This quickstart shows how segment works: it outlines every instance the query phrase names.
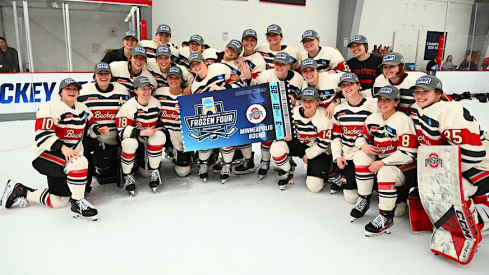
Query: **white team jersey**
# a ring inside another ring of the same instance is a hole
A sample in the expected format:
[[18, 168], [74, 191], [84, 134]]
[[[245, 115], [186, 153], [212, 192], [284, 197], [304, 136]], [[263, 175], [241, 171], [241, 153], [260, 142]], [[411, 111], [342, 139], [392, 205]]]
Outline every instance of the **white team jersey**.
[[294, 47], [285, 45], [281, 45], [281, 50], [277, 51], [272, 51], [268, 43], [265, 43], [260, 45], [256, 47], [256, 52], [260, 53], [266, 62], [267, 69], [272, 69], [275, 67], [273, 62], [276, 55], [280, 52], [285, 52], [289, 54], [291, 58], [291, 69], [294, 70], [300, 67], [299, 56], [300, 54], [298, 49]]
[[229, 88], [234, 88], [241, 87], [245, 86], [241, 80], [233, 81], [230, 77], [232, 72], [230, 68], [223, 64], [217, 63], [208, 66], [208, 71], [207, 75], [205, 79], [201, 79], [197, 76], [195, 77], [193, 82], [191, 86], [192, 93], [198, 93], [209, 92], [212, 84], [216, 84], [218, 86]]
[[[129, 138], [135, 129], [140, 130], [140, 131], [146, 129], [150, 127], [156, 127], [158, 123], [160, 114], [161, 106], [160, 102], [155, 98], [151, 96], [148, 103], [145, 107], [137, 102], [137, 97], [133, 97], [122, 106], [116, 116], [116, 125], [121, 139]], [[147, 140], [148, 137], [143, 137], [139, 136], [140, 140]]]
[[434, 145], [456, 145], [460, 146], [461, 152], [461, 170], [463, 174], [469, 173], [471, 168], [487, 171], [489, 170], [489, 156], [486, 151], [489, 150], [489, 143], [484, 137], [479, 124], [473, 117], [467, 109], [455, 102], [440, 101], [422, 109], [415, 102], [411, 107], [411, 118], [413, 119], [419, 144], [427, 146]]
[[[301, 89], [303, 85], [304, 80], [300, 74], [294, 71], [290, 70], [289, 69], [288, 74], [286, 80], [289, 94], [293, 94], [296, 98], [301, 92]], [[251, 81], [251, 85], [254, 85], [266, 83], [282, 81], [283, 80], [279, 80], [275, 73], [275, 69], [270, 69], [263, 72], [256, 78]]]
[[61, 100], [54, 100], [44, 103], [39, 109], [36, 114], [35, 129], [35, 139], [32, 157], [33, 160], [40, 156], [45, 151], [52, 151], [52, 146], [57, 142], [61, 142], [65, 145], [73, 149], [81, 155], [83, 155], [83, 146], [81, 140], [84, 134], [86, 125], [90, 125], [89, 130], [89, 135], [94, 138], [98, 135], [94, 131], [94, 127], [98, 126], [93, 119], [93, 115], [86, 105], [75, 101], [73, 108], [69, 106]]
[[321, 47], [317, 55], [313, 57], [308, 55], [310, 54], [305, 50], [300, 53], [300, 57], [299, 64], [304, 60], [308, 58], [312, 58], [316, 61], [318, 66], [317, 69], [320, 72], [326, 72], [330, 70], [349, 71], [349, 68], [344, 58], [340, 52], [336, 48], [332, 47]]
[[120, 108], [129, 98], [129, 93], [126, 87], [118, 83], [114, 82], [110, 83], [112, 88], [109, 92], [100, 92], [97, 88], [94, 82], [82, 85], [82, 89], [78, 98], [78, 101], [85, 104], [93, 114], [95, 122], [102, 126], [107, 126], [109, 130], [109, 135], [98, 135], [97, 139], [105, 144], [116, 145], [117, 129], [115, 123], [115, 117]]
[[381, 88], [388, 85], [392, 85], [399, 89], [401, 94], [401, 98], [398, 106], [398, 110], [403, 112], [409, 115], [409, 109], [411, 105], [415, 102], [414, 97], [414, 90], [409, 88], [415, 85], [417, 79], [425, 75], [425, 73], [421, 72], [407, 72], [401, 79], [401, 83], [392, 83], [382, 74], [378, 76], [375, 80], [373, 87], [373, 95], [376, 95], [378, 91]]
[[253, 79], [257, 77], [260, 73], [266, 70], [266, 62], [260, 53], [256, 52], [255, 51], [252, 55], [246, 56], [242, 56], [243, 60], [249, 65], [251, 74]]
[[[206, 63], [208, 65], [216, 63], [217, 59], [217, 55], [218, 51], [217, 50], [213, 48], [208, 48], [210, 49], [206, 49], [202, 52], [202, 56], [203, 56]], [[179, 53], [180, 65], [184, 66], [185, 67], [189, 70], [190, 70], [190, 65], [188, 59], [190, 55], [190, 48], [188, 47], [184, 47], [179, 49]]]
[[134, 95], [134, 90], [133, 83], [134, 79], [138, 76], [144, 76], [148, 78], [153, 86], [153, 87], [157, 87], [157, 83], [156, 80], [150, 72], [143, 66], [142, 71], [139, 75], [130, 75], [128, 67], [128, 61], [118, 61], [116, 62], [112, 62], [110, 65], [112, 73], [112, 81], [116, 81], [126, 87], [132, 96]]
[[161, 111], [159, 120], [161, 125], [169, 132], [170, 137], [172, 144], [177, 150], [182, 151], [181, 145], [182, 139], [182, 135], [181, 131], [180, 122], [179, 112], [176, 107], [177, 103], [178, 103], [177, 98], [182, 95], [174, 95], [170, 93], [169, 87], [161, 87], [154, 91], [153, 96], [160, 101], [161, 105]]
[[319, 106], [313, 117], [306, 118], [304, 114], [304, 110], [302, 106], [296, 106], [293, 110], [294, 128], [295, 138], [309, 147], [306, 150], [306, 155], [311, 159], [323, 153], [325, 153], [330, 145], [334, 125], [333, 124], [332, 120], [326, 117], [326, 109]]
[[384, 120], [381, 112], [371, 114], [366, 120], [364, 126], [362, 136], [358, 137], [355, 143], [355, 147], [359, 149], [365, 144], [369, 144], [377, 147], [379, 158], [387, 165], [403, 166], [411, 163], [415, 163], [417, 151], [417, 139], [413, 121], [405, 114], [401, 112], [395, 112], [389, 119]]
[[[158, 64], [156, 59], [148, 59], [146, 66], [148, 70], [152, 75], [154, 77], [158, 84], [157, 88], [162, 87], [169, 87], [167, 79], [167, 74], [166, 72], [162, 72]], [[188, 87], [192, 82], [194, 77], [193, 76], [184, 66], [173, 63], [172, 62], [171, 66], [177, 66], [181, 69], [183, 74], [182, 83], [183, 87]]]
[[[337, 92], [340, 79], [344, 72], [342, 72], [331, 74], [324, 72], [319, 73], [319, 78], [318, 85], [314, 88], [318, 89], [321, 101], [321, 107], [327, 108], [335, 98], [337, 98], [339, 94]], [[302, 90], [306, 88], [312, 86], [305, 80], [302, 86]]]
[[[158, 45], [158, 42], [154, 39], [152, 40], [143, 40], [138, 43], [137, 46], [144, 48], [146, 51], [148, 59], [155, 59], [156, 57], [156, 49], [162, 45]], [[165, 46], [169, 46], [172, 56], [171, 57], [171, 61], [175, 63], [179, 63], [179, 51], [171, 42], [169, 45], [165, 45]]]
[[336, 106], [334, 110], [333, 120], [334, 124], [333, 139], [331, 147], [332, 150], [333, 160], [336, 160], [339, 156], [343, 156], [347, 160], [352, 158], [354, 153], [358, 149], [354, 147], [356, 138], [362, 134], [364, 123], [367, 117], [373, 113], [378, 112], [377, 102], [377, 98], [366, 97], [356, 106], [352, 106], [346, 101]]

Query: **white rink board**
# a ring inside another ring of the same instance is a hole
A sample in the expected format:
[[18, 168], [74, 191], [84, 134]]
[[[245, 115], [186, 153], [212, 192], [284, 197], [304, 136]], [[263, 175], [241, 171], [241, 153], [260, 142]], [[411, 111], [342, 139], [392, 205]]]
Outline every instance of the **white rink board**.
[[468, 91], [473, 94], [480, 93], [485, 93], [489, 92], [489, 71], [476, 71], [472, 72], [470, 71], [466, 72], [458, 71], [440, 71], [435, 74], [443, 83], [443, 89], [446, 94], [451, 94], [455, 93], [460, 94]]
[[59, 86], [59, 82], [64, 79], [69, 77], [73, 78], [82, 84], [93, 80], [93, 73], [86, 73], [32, 73], [4, 74], [0, 74], [0, 114], [31, 113], [36, 112], [40, 105], [50, 100], [59, 98], [58, 92]]

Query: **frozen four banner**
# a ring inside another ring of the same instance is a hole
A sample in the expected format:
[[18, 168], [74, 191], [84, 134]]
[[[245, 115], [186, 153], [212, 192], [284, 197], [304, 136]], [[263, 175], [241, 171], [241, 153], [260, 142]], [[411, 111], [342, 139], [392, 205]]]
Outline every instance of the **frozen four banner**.
[[287, 95], [286, 83], [282, 82], [273, 82], [253, 86], [182, 96], [177, 99], [180, 107], [180, 118], [184, 148], [185, 151], [192, 151], [231, 146], [243, 145], [258, 142], [283, 139], [285, 135], [291, 134], [291, 114], [290, 101]]

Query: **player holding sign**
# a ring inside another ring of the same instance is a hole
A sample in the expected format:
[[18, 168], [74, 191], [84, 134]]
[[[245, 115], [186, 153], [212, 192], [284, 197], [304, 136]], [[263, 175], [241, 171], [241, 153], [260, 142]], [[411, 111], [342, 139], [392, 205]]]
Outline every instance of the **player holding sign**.
[[320, 192], [324, 186], [324, 181], [328, 180], [328, 174], [331, 161], [331, 155], [326, 152], [330, 145], [333, 128], [333, 124], [331, 119], [326, 118], [326, 110], [320, 104], [319, 91], [315, 88], [305, 88], [302, 92], [302, 105], [296, 106], [293, 111], [295, 138], [289, 134], [285, 136], [284, 140], [274, 141], [270, 149], [271, 156], [280, 170], [278, 185], [282, 191], [293, 185], [293, 175], [291, 170], [290, 157], [295, 156], [301, 157], [307, 166], [307, 170], [306, 185], [311, 192]]
[[88, 161], [83, 155], [83, 147], [81, 140], [86, 129], [92, 138], [100, 134], [108, 134], [109, 130], [107, 126], [100, 127], [97, 123], [93, 123], [93, 115], [85, 105], [76, 101], [82, 86], [73, 79], [69, 78], [61, 81], [59, 88], [60, 100], [53, 100], [41, 106], [36, 114], [35, 137], [32, 166], [40, 173], [47, 176], [48, 182], [48, 188], [35, 190], [18, 183], [9, 180], [1, 199], [0, 204], [6, 208], [10, 208], [14, 203], [19, 202], [21, 207], [27, 206], [29, 202], [37, 202], [53, 208], [63, 208], [70, 200], [73, 217], [96, 221], [98, 212], [84, 197], [87, 178]]
[[[414, 184], [416, 180], [416, 165], [415, 160], [417, 149], [417, 141], [413, 121], [405, 114], [396, 110], [400, 100], [400, 93], [398, 89], [392, 86], [387, 86], [380, 89], [376, 96], [378, 98], [377, 105], [381, 113], [373, 113], [366, 119], [362, 135], [355, 140], [355, 147], [362, 149], [355, 153], [354, 161], [355, 167], [355, 175], [358, 188], [359, 197], [355, 206], [350, 213], [352, 222], [364, 216], [369, 207], [375, 177], [377, 178], [379, 199], [379, 215], [366, 226], [366, 236], [373, 236], [384, 233], [390, 233], [390, 228], [393, 224], [393, 219], [395, 215], [397, 194], [396, 187], [407, 184]], [[404, 212], [406, 208], [405, 204], [401, 204], [399, 211]]]

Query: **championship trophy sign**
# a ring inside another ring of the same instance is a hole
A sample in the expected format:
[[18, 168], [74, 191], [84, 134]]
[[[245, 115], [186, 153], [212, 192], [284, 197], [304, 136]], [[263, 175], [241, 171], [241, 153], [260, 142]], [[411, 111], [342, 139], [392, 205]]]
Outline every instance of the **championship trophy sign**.
[[204, 93], [178, 97], [178, 103], [180, 107], [180, 118], [183, 144], [185, 152], [232, 146], [244, 145], [257, 142], [282, 139], [288, 134], [292, 134], [291, 127], [291, 107], [285, 82], [273, 82], [259, 85]]

